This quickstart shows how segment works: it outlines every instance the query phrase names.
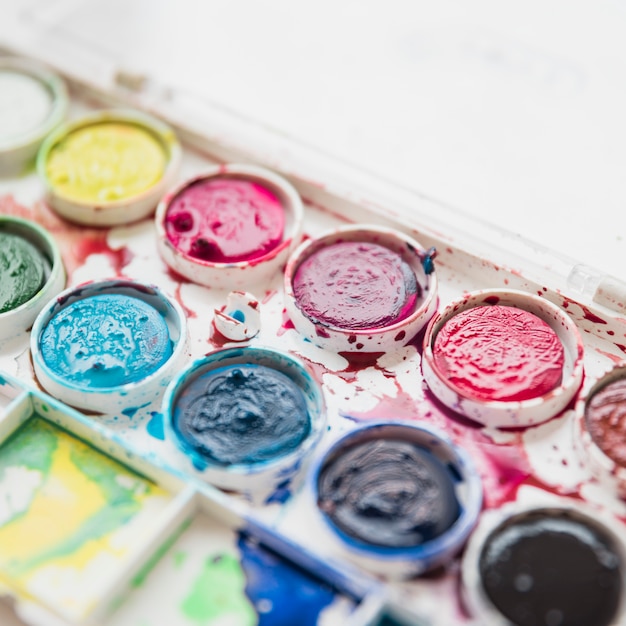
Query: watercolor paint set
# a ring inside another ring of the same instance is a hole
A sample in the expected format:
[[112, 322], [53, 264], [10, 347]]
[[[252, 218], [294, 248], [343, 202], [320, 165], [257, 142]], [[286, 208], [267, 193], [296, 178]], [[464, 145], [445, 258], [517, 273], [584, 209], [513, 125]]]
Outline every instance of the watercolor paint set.
[[[626, 320], [618, 290], [573, 291], [559, 279], [558, 258], [526, 248], [500, 250], [486, 225], [465, 223], [448, 209], [397, 189], [382, 203], [367, 182], [327, 176], [329, 158], [309, 159], [301, 146], [206, 109], [194, 116], [123, 73], [106, 85], [58, 65], [54, 70], [9, 54], [0, 58], [0, 620], [10, 626], [336, 626], [623, 624], [626, 617], [626, 420]], [[265, 139], [285, 148], [281, 158], [267, 158]]]
[[2, 593], [19, 600], [15, 610], [26, 623], [57, 624], [217, 623], [256, 624], [259, 611], [272, 623], [294, 623], [304, 614], [302, 623], [315, 624], [321, 610], [359, 623], [384, 609], [384, 594], [376, 581], [325, 563], [278, 535], [248, 514], [243, 506], [206, 484], [151, 463], [88, 418], [40, 392], [25, 389], [19, 381], [6, 378], [0, 388], [5, 406], [1, 432], [2, 516], [0, 582]]

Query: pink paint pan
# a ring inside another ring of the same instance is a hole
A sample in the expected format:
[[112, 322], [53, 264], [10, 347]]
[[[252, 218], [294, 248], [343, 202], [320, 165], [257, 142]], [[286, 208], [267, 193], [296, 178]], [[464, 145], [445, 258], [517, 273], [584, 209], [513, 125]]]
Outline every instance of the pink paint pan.
[[463, 299], [453, 302], [432, 319], [426, 331], [422, 361], [423, 377], [434, 395], [449, 408], [472, 420], [491, 427], [501, 428], [524, 427], [542, 423], [564, 410], [579, 390], [583, 376], [583, 344], [576, 325], [560, 308], [541, 297], [515, 290], [482, 290], [467, 294]]
[[300, 240], [303, 215], [302, 201], [295, 189], [285, 179], [266, 169], [245, 165], [230, 164], [215, 167], [185, 182], [164, 197], [157, 209], [156, 218], [158, 248], [162, 258], [172, 270], [196, 283], [220, 289], [253, 289], [267, 284], [286, 262], [290, 253]]

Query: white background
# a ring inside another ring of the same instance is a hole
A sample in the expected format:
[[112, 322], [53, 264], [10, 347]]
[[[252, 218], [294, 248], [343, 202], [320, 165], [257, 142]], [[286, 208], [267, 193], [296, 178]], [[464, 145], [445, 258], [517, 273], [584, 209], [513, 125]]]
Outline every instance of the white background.
[[626, 2], [622, 0], [529, 0], [519, 1], [323, 0], [305, 3], [292, 0], [180, 0], [174, 3], [149, 0], [29, 0], [0, 0], [0, 43], [29, 43], [44, 60], [53, 39], [71, 40], [122, 68], [150, 75], [156, 82], [200, 95], [217, 104], [348, 161], [369, 172], [495, 224], [626, 280]]

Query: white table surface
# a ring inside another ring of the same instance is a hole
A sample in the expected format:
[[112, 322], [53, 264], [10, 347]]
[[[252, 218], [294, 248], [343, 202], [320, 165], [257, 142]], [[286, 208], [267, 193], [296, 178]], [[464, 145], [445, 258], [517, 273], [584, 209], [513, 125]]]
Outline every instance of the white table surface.
[[24, 46], [46, 58], [50, 32], [78, 41], [124, 68], [145, 73], [160, 83], [191, 92], [358, 166], [365, 170], [495, 224], [611, 274], [626, 278], [626, 38], [626, 2], [622, 0], [530, 0], [504, 3], [496, 0], [426, 2], [421, 0], [319, 0], [314, 3], [273, 0], [155, 2], [151, 0], [1, 0], [0, 44]]

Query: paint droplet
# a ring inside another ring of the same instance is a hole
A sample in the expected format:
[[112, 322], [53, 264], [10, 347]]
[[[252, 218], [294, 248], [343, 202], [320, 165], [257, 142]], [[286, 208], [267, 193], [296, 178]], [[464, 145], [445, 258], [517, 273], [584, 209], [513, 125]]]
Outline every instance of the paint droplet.
[[234, 319], [240, 322], [245, 322], [245, 316], [243, 312], [239, 310], [235, 310], [228, 313], [227, 314]]
[[164, 432], [163, 417], [162, 413], [154, 412], [151, 418], [146, 427], [147, 432], [153, 437], [160, 440], [164, 440], [165, 438]]

